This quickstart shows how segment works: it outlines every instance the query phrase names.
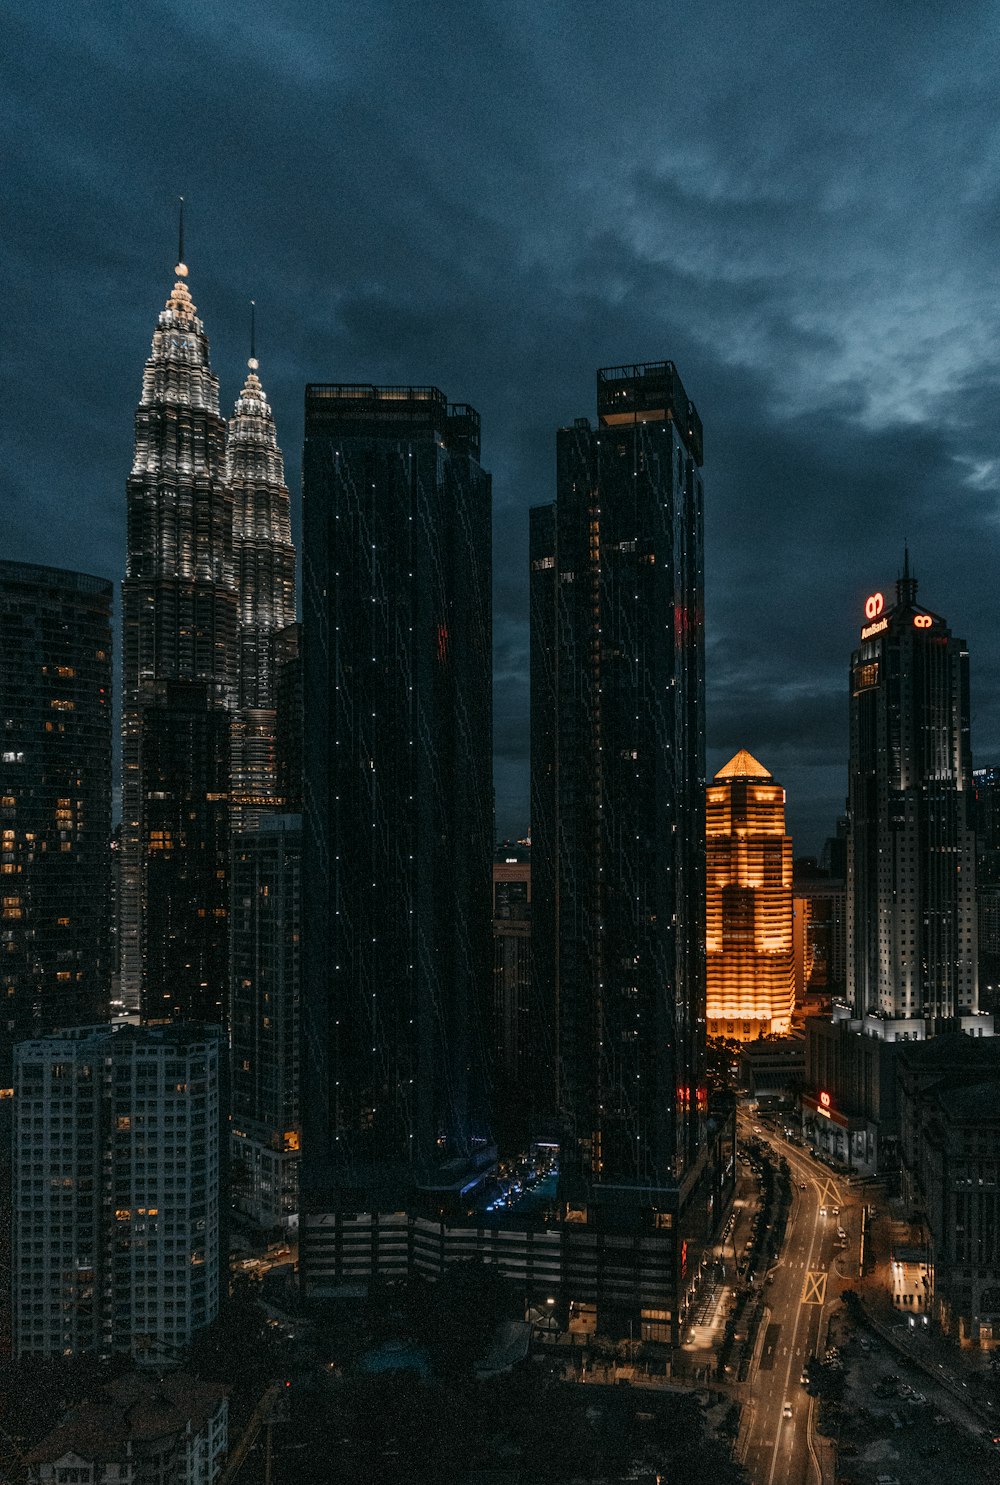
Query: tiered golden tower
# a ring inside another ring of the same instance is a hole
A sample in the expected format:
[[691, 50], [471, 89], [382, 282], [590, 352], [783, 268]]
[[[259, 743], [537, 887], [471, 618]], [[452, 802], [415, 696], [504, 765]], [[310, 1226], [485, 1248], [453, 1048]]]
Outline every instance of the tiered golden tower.
[[794, 1001], [792, 840], [785, 832], [785, 791], [747, 750], [740, 750], [716, 775], [706, 792], [707, 902], [706, 906], [707, 1016], [709, 1035], [745, 1040], [789, 1030]]

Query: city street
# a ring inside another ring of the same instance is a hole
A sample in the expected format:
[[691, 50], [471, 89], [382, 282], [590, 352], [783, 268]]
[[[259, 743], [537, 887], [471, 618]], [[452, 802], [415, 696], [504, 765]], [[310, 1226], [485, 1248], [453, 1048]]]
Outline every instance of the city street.
[[[810, 1416], [815, 1403], [799, 1380], [807, 1363], [820, 1349], [825, 1336], [824, 1315], [851, 1281], [847, 1261], [852, 1261], [856, 1272], [860, 1226], [860, 1207], [848, 1208], [846, 1188], [830, 1171], [751, 1118], [741, 1115], [741, 1137], [755, 1133], [790, 1165], [793, 1198], [783, 1250], [766, 1287], [767, 1317], [759, 1340], [751, 1382], [743, 1447], [744, 1464], [756, 1485], [811, 1485], [821, 1479], [815, 1450], [810, 1439]], [[836, 1248], [838, 1226], [848, 1231], [848, 1247]]]

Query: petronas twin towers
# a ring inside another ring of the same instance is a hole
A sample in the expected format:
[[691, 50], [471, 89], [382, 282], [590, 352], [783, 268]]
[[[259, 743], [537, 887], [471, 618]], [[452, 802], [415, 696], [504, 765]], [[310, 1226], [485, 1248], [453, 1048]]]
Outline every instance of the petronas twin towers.
[[121, 867], [121, 995], [125, 1008], [149, 1021], [222, 1020], [227, 972], [228, 861], [231, 831], [280, 806], [275, 755], [275, 680], [272, 650], [276, 635], [295, 621], [295, 556], [290, 533], [290, 503], [274, 423], [253, 356], [229, 428], [219, 412], [219, 383], [210, 366], [208, 341], [186, 281], [188, 270], [183, 261], [154, 332], [136, 416], [135, 456], [127, 487], [128, 526], [126, 575], [123, 584], [123, 763]]

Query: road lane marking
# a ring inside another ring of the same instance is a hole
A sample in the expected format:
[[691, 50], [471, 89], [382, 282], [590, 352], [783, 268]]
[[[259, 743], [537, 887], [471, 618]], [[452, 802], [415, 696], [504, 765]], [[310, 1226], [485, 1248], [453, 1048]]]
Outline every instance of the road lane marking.
[[826, 1177], [819, 1195], [820, 1204], [824, 1206], [839, 1205], [843, 1203], [835, 1181]]
[[811, 1270], [807, 1273], [801, 1303], [805, 1305], [824, 1305], [825, 1297], [828, 1275], [826, 1271]]

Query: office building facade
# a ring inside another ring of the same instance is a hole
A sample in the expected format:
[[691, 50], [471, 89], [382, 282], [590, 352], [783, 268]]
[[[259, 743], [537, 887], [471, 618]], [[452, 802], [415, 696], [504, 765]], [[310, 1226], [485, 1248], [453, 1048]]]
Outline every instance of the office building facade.
[[436, 388], [317, 385], [306, 390], [304, 470], [304, 755], [303, 1206], [313, 1214], [391, 1210], [413, 1200], [448, 1205], [481, 1182], [492, 1161], [487, 1054], [492, 957], [490, 881], [493, 845], [491, 672], [491, 480], [479, 461], [479, 418], [472, 408], [450, 405]]
[[208, 340], [187, 286], [184, 262], [155, 329], [136, 417], [135, 455], [127, 487], [128, 535], [126, 575], [123, 584], [123, 712], [121, 994], [125, 1007], [157, 1021], [195, 1013], [199, 1019], [216, 1016], [225, 992], [227, 830], [217, 828], [229, 800], [229, 722], [238, 698], [238, 613], [233, 501], [226, 468], [226, 424], [219, 414], [218, 381], [210, 369]]
[[15, 1055], [13, 1225], [14, 1356], [113, 1355], [171, 1357], [216, 1317], [222, 1280], [220, 1244], [220, 1038], [212, 1027], [95, 1026], [18, 1044]]
[[0, 1089], [11, 1087], [14, 1043], [20, 1038], [44, 1035], [59, 1027], [83, 1024], [107, 1014], [111, 967], [112, 583], [80, 573], [0, 561]]
[[794, 966], [791, 838], [785, 832], [785, 791], [764, 766], [742, 749], [718, 772], [706, 791], [707, 892], [706, 897], [707, 1018], [709, 1035], [744, 1041], [763, 1035], [783, 1035], [789, 1030], [794, 1006]]
[[907, 557], [891, 606], [879, 592], [868, 597], [860, 642], [851, 659], [848, 875], [848, 998], [854, 1017], [864, 1019], [873, 1033], [919, 1040], [947, 1029], [973, 1029], [978, 1010], [976, 868], [969, 720], [968, 654], [965, 642], [953, 636], [944, 618], [920, 604]]
[[298, 1223], [298, 1169], [301, 1147], [299, 1084], [301, 927], [301, 817], [267, 814], [233, 838], [230, 966], [232, 1063], [231, 1188], [236, 1205], [265, 1229], [290, 1228]]

